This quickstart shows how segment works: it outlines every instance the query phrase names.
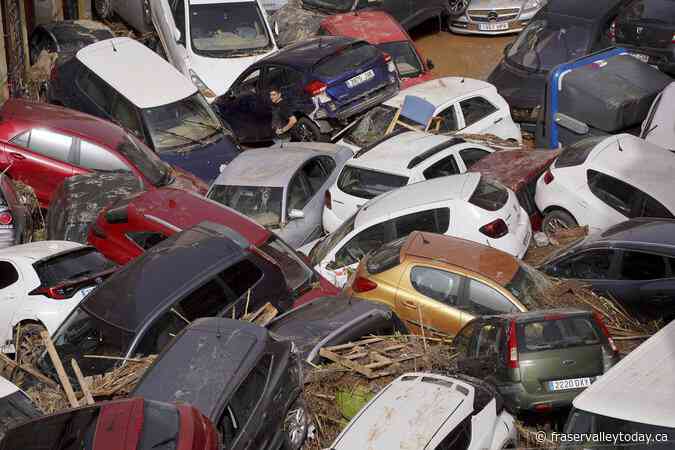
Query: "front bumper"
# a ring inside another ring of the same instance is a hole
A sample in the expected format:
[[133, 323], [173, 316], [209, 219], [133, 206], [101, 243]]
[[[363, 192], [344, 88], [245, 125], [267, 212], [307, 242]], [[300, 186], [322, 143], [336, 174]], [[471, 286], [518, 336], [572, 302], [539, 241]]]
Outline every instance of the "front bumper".
[[449, 20], [449, 27], [452, 32], [459, 34], [500, 35], [520, 32], [529, 22], [538, 10], [521, 12], [519, 8], [503, 9], [470, 9], [463, 15]]

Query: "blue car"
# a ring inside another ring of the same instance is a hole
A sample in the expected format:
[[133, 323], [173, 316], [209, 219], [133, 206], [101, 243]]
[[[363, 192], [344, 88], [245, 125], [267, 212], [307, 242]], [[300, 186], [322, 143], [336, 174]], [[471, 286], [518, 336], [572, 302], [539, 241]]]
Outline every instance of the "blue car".
[[273, 106], [269, 96], [270, 88], [274, 86], [278, 87], [298, 120], [291, 133], [293, 139], [299, 141], [323, 141], [330, 134], [340, 129], [353, 117], [389, 99], [398, 93], [400, 81], [396, 67], [390, 56], [367, 42], [350, 38], [328, 36], [306, 40], [289, 46], [251, 65], [233, 84], [228, 92], [216, 99], [214, 106], [224, 122], [231, 128], [240, 142], [257, 142], [268, 141], [274, 138], [274, 130], [272, 124]]

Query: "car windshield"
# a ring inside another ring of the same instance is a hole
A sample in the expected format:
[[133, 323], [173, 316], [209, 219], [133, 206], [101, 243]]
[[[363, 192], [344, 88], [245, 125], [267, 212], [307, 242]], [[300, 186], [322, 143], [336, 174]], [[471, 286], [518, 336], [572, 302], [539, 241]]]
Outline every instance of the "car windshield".
[[328, 56], [317, 63], [313, 70], [314, 75], [321, 78], [333, 78], [342, 77], [346, 73], [362, 67], [382, 53], [376, 47], [364, 41], [359, 41], [341, 48], [333, 54]]
[[539, 299], [544, 297], [544, 293], [552, 286], [548, 278], [540, 272], [522, 261], [518, 261], [519, 267], [515, 275], [509, 283], [505, 286], [526, 308], [531, 309], [539, 307], [542, 303]]
[[310, 252], [309, 257], [312, 264], [315, 265], [319, 264], [338, 243], [344, 239], [347, 235], [353, 231], [356, 217], [356, 213], [348, 219], [336, 230], [323, 238], [320, 242], [318, 242]]
[[262, 14], [256, 2], [242, 2], [238, 3], [224, 3], [190, 4], [190, 32], [193, 51], [198, 54], [202, 53], [206, 56], [221, 56], [225, 57], [244, 56], [266, 51], [272, 49], [272, 43]]
[[112, 268], [117, 265], [106, 258], [94, 248], [89, 247], [86, 247], [60, 254], [45, 260], [34, 263], [34, 267], [42, 286], [54, 286], [64, 281], [95, 275]]
[[594, 137], [583, 139], [572, 144], [563, 149], [553, 165], [557, 168], [562, 168], [576, 166], [583, 164], [592, 150], [599, 144], [605, 140], [606, 140], [607, 136], [601, 136], [597, 137]]
[[164, 162], [150, 149], [146, 145], [130, 134], [126, 134], [125, 139], [115, 148], [119, 153], [136, 167], [152, 185], [158, 187], [168, 185], [173, 181], [172, 168], [168, 164]]
[[302, 5], [310, 9], [317, 9], [333, 13], [347, 12], [351, 10], [357, 0], [302, 0]]
[[592, 29], [592, 24], [573, 17], [549, 15], [533, 21], [521, 32], [513, 45], [507, 52], [506, 59], [515, 65], [534, 71], [548, 71], [560, 64], [584, 56], [587, 52], [590, 45]]
[[675, 25], [675, 1], [671, 0], [635, 0], [626, 4], [623, 9], [623, 14], [631, 20], [647, 23]]
[[382, 51], [391, 55], [401, 77], [417, 77], [422, 71], [422, 65], [411, 43], [407, 41], [403, 41], [397, 42], [384, 43], [377, 46]]
[[523, 353], [564, 348], [587, 345], [595, 345], [600, 343], [601, 333], [591, 316], [567, 317], [558, 317], [553, 317], [518, 324], [518, 350]]
[[219, 120], [215, 115], [206, 101], [199, 92], [177, 102], [156, 107], [143, 109], [142, 113], [150, 133], [151, 138], [158, 153], [174, 150], [178, 147], [186, 147], [196, 145], [204, 145], [211, 137], [221, 134], [222, 128]]
[[345, 166], [340, 175], [337, 184], [338, 189], [350, 195], [365, 199], [371, 199], [381, 194], [406, 185], [408, 182], [408, 177], [390, 174], [385, 173], [352, 166]]
[[283, 274], [289, 288], [294, 292], [306, 284], [313, 278], [313, 270], [299, 257], [295, 251], [282, 241], [276, 237], [272, 236], [265, 244], [259, 247], [261, 251], [272, 257], [277, 263]]
[[384, 136], [387, 129], [396, 114], [396, 108], [384, 105], [379, 105], [363, 115], [361, 119], [345, 134], [344, 139], [349, 143], [361, 147], [369, 146]]
[[208, 194], [208, 198], [231, 208], [252, 219], [262, 226], [269, 227], [277, 227], [281, 224], [281, 219], [283, 188], [278, 187], [245, 186], [215, 185]]

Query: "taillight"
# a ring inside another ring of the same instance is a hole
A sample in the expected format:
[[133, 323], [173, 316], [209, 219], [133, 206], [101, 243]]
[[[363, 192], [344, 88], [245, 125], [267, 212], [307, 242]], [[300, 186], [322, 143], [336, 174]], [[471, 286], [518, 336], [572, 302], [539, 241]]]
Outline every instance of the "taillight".
[[377, 284], [369, 279], [359, 276], [353, 281], [352, 287], [353, 291], [359, 293], [365, 292], [373, 290], [377, 288]]
[[671, 41], [671, 43], [675, 43], [675, 32], [672, 36]]
[[537, 412], [546, 413], [546, 412], [550, 412], [554, 409], [553, 408], [551, 403], [541, 403], [543, 404], [538, 404], [534, 406], [534, 410]]
[[315, 96], [320, 94], [326, 91], [327, 87], [326, 83], [323, 82], [319, 80], [315, 80], [306, 85], [305, 88], [304, 88], [306, 92], [312, 96]]
[[611, 348], [614, 353], [618, 352], [618, 349], [609, 332], [609, 331], [604, 322], [601, 315], [597, 311], [593, 313], [593, 315], [595, 320], [598, 325], [607, 339]]
[[332, 209], [332, 198], [330, 193], [331, 192], [327, 190], [325, 193], [324, 198], [324, 206], [328, 209]]
[[507, 367], [513, 369], [519, 368], [518, 355], [518, 351], [517, 346], [518, 346], [516, 330], [516, 325], [515, 321], [511, 321], [510, 323], [508, 340], [506, 358]]
[[479, 228], [479, 231], [485, 235], [491, 238], [500, 238], [508, 233], [508, 227], [504, 221], [500, 218], [493, 221]]
[[68, 287], [62, 286], [57, 286], [55, 287], [40, 287], [30, 292], [29, 291], [29, 295], [41, 295], [57, 300], [67, 299], [73, 296], [78, 289], [73, 286]]
[[13, 217], [11, 213], [9, 211], [5, 211], [5, 212], [0, 213], [0, 225], [11, 225], [13, 222]]
[[383, 57], [385, 62], [390, 62], [392, 59], [391, 55], [389, 53], [385, 52], [383, 52]]
[[554, 179], [554, 176], [550, 170], [548, 170], [544, 175], [543, 180], [546, 185], [550, 184]]

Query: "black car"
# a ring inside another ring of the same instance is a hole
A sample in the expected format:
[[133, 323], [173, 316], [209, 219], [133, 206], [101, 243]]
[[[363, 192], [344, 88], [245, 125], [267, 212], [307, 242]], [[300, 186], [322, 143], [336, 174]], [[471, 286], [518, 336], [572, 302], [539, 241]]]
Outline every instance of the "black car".
[[675, 318], [675, 219], [635, 218], [611, 227], [599, 234], [589, 236], [576, 242], [554, 254], [541, 265], [540, 269], [552, 276], [560, 278], [578, 279], [589, 285], [596, 291], [609, 294], [638, 318], [657, 319], [662, 318], [668, 321]]
[[21, 199], [12, 180], [4, 174], [0, 173], [0, 248], [7, 247], [32, 241], [33, 225], [32, 215], [27, 206]]
[[230, 450], [248, 449], [263, 450], [298, 450], [304, 442], [309, 422], [303, 395], [303, 380], [299, 362], [290, 343], [277, 341], [266, 329], [250, 323], [221, 318], [198, 319], [179, 334], [146, 372], [131, 394], [156, 401], [190, 403], [215, 424], [222, 438], [222, 448]]
[[324, 141], [324, 135], [344, 125], [348, 119], [389, 99], [398, 93], [400, 84], [397, 69], [391, 58], [367, 42], [345, 37], [328, 36], [306, 40], [287, 47], [253, 64], [241, 74], [225, 94], [217, 98], [214, 104], [222, 119], [241, 142], [270, 141], [275, 137], [272, 124], [273, 108], [269, 95], [271, 87], [278, 87], [298, 120], [291, 133], [296, 141]]
[[496, 86], [499, 92], [507, 101], [514, 110], [530, 110], [543, 104], [546, 81], [549, 71], [558, 65], [612, 45], [609, 32], [611, 24], [617, 14], [622, 0], [599, 0], [591, 2], [577, 2], [565, 0], [550, 0], [534, 17], [513, 43], [507, 46], [504, 51], [504, 58], [488, 77], [488, 81]]
[[39, 25], [32, 31], [29, 42], [31, 64], [35, 64], [42, 50], [52, 53], [56, 53], [58, 57], [57, 64], [63, 62], [73, 56], [80, 49], [92, 43], [111, 38], [115, 36], [110, 28], [100, 22], [89, 20], [66, 20], [64, 21], [51, 22]]
[[312, 365], [320, 362], [319, 353], [322, 347], [337, 345], [354, 341], [369, 335], [389, 335], [399, 332], [403, 334], [408, 334], [408, 330], [405, 325], [387, 305], [359, 298], [321, 297], [294, 309], [276, 318], [266, 326], [280, 339], [294, 343], [301, 358]]
[[33, 403], [28, 395], [6, 379], [0, 376], [0, 442], [5, 432], [21, 423], [37, 417], [41, 416], [42, 414]]
[[613, 31], [617, 45], [634, 51], [637, 57], [650, 64], [655, 65], [665, 72], [675, 76], [675, 0], [630, 0], [622, 7], [613, 26]]
[[[53, 335], [55, 347], [64, 361], [76, 359], [85, 375], [99, 374], [111, 369], [120, 359], [141, 355], [158, 354], [180, 330], [198, 318], [218, 316], [237, 318], [256, 310], [269, 302], [283, 313], [291, 307], [291, 295], [279, 266], [249, 247], [248, 241], [227, 227], [208, 222], [204, 222], [192, 228], [173, 235], [147, 251], [101, 284], [75, 308]], [[43, 354], [37, 363], [43, 371], [55, 377], [48, 355]], [[113, 356], [111, 359], [89, 358], [85, 355]]]

